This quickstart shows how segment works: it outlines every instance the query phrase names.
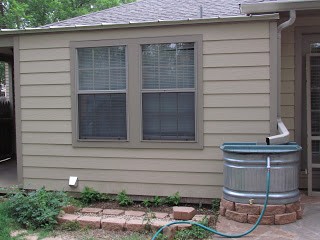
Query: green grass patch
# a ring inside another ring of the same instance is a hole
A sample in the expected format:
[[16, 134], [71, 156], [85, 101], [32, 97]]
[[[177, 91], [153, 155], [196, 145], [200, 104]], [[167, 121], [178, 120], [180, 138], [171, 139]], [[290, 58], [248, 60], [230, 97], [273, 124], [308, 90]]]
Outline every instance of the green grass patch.
[[3, 202], [0, 202], [0, 239], [3, 240], [12, 240], [19, 239], [19, 237], [11, 237], [10, 234], [12, 231], [18, 229], [18, 227], [14, 220], [10, 216], [9, 208], [8, 205], [9, 205], [7, 201]]

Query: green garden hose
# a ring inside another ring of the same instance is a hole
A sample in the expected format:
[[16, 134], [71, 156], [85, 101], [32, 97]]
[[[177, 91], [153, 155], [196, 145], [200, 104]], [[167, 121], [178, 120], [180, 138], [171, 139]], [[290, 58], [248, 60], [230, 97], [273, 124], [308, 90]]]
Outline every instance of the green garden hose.
[[156, 240], [158, 236], [163, 230], [163, 229], [172, 225], [179, 224], [189, 224], [197, 226], [206, 230], [210, 232], [226, 238], [239, 238], [249, 234], [250, 233], [255, 230], [258, 225], [259, 225], [262, 218], [265, 212], [268, 202], [270, 186], [270, 157], [267, 157], [267, 165], [266, 184], [266, 196], [264, 202], [264, 206], [260, 215], [257, 221], [252, 228], [245, 232], [241, 234], [236, 234], [234, 235], [221, 233], [214, 229], [208, 227], [196, 222], [188, 221], [177, 221], [167, 224], [159, 229], [155, 234], [152, 239], [152, 240]]

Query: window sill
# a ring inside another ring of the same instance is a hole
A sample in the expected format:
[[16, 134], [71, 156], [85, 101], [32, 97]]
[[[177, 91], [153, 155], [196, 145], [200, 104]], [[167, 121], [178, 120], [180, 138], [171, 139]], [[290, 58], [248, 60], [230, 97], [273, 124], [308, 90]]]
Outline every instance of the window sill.
[[203, 143], [195, 141], [173, 141], [145, 140], [137, 142], [122, 140], [117, 141], [113, 140], [91, 140], [87, 141], [85, 140], [81, 140], [73, 139], [73, 147], [78, 148], [126, 148], [131, 149], [129, 148], [136, 149], [203, 149]]

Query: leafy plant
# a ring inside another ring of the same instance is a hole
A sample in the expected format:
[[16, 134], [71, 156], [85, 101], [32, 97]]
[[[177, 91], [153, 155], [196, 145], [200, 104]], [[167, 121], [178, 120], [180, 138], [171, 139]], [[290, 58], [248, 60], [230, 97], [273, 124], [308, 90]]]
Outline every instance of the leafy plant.
[[152, 201], [151, 201], [147, 199], [143, 200], [142, 204], [146, 207], [148, 208], [149, 207], [152, 205]]
[[128, 196], [125, 190], [121, 191], [117, 196], [116, 199], [120, 206], [129, 206], [133, 204], [133, 200]]
[[20, 224], [28, 228], [32, 229], [43, 228], [52, 229], [57, 223], [56, 219], [60, 211], [61, 207], [66, 205], [69, 201], [69, 197], [63, 192], [52, 192], [46, 191], [43, 187], [41, 189], [27, 193], [24, 190], [9, 194], [8, 207], [9, 212], [14, 219]]
[[172, 206], [176, 206], [180, 204], [181, 198], [179, 192], [177, 192], [173, 195], [169, 196], [165, 199], [165, 203]]
[[[190, 229], [185, 229], [177, 232], [174, 237], [174, 240], [179, 240], [196, 239], [205, 239], [209, 237], [210, 233], [207, 231], [197, 226], [193, 225]], [[209, 224], [208, 218], [206, 217], [204, 217], [199, 223], [203, 225], [208, 226]]]
[[212, 209], [214, 212], [218, 212], [219, 211], [221, 199], [217, 198], [214, 198], [212, 201]]
[[109, 196], [107, 194], [103, 193], [101, 193], [92, 188], [86, 186], [81, 193], [81, 197], [80, 198], [81, 202], [85, 204], [89, 204], [100, 201], [106, 201], [110, 200]]
[[165, 203], [165, 199], [158, 196], [154, 196], [154, 197], [152, 201], [153, 205], [157, 207], [158, 206], [160, 206], [164, 204]]

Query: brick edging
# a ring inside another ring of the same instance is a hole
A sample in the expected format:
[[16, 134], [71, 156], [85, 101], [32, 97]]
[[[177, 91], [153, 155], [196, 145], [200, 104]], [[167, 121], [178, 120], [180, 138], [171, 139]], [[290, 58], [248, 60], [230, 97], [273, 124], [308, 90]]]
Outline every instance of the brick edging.
[[[293, 203], [280, 205], [268, 205], [260, 223], [260, 224], [265, 225], [282, 225], [295, 222], [302, 218], [303, 212], [300, 201], [298, 201]], [[220, 215], [226, 217], [227, 219], [242, 223], [247, 223], [254, 224], [259, 217], [263, 209], [263, 205], [255, 204], [246, 204], [233, 202], [222, 198], [220, 205]]]

